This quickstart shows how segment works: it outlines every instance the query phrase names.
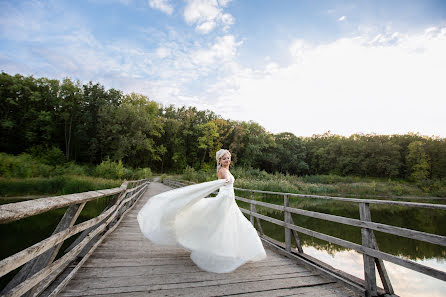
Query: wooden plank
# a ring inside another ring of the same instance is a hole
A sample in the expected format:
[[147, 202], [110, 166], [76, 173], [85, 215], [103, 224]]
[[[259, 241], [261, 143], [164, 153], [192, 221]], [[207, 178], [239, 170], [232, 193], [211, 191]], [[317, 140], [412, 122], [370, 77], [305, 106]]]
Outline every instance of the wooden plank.
[[75, 291], [68, 290], [61, 292], [60, 296], [83, 296], [96, 295], [100, 294], [104, 295], [117, 294], [115, 293], [126, 294], [132, 292], [149, 292], [151, 296], [212, 296], [233, 295], [242, 293], [253, 292], [266, 289], [274, 289], [290, 287], [304, 287], [329, 284], [334, 282], [325, 280], [319, 276], [307, 276], [298, 278], [292, 277], [277, 279], [269, 279], [250, 282], [234, 281], [223, 282], [209, 281], [201, 281], [188, 283], [168, 284], [153, 284], [149, 285], [143, 284], [135, 286], [110, 287], [98, 289], [83, 288]]
[[347, 297], [357, 297], [357, 294], [338, 285], [334, 284], [321, 284], [323, 285], [305, 287], [281, 289], [271, 290], [257, 291], [253, 293], [245, 293], [237, 295], [239, 297], [269, 297], [274, 296], [289, 297], [296, 296], [303, 297], [301, 296], [328, 297], [336, 297], [340, 296]]
[[305, 267], [310, 269], [314, 269], [319, 272], [323, 272], [324, 276], [337, 282], [342, 284], [349, 289], [359, 293], [362, 297], [366, 291], [361, 283], [361, 280], [349, 275], [342, 271], [335, 269], [327, 264], [321, 262], [308, 255], [297, 253], [296, 254], [287, 252], [284, 247], [282, 243], [276, 244], [276, 240], [269, 238], [265, 238], [268, 236], [262, 236], [262, 241], [266, 247], [274, 249], [278, 253], [296, 261], [299, 264]]
[[173, 274], [168, 278], [164, 275], [153, 275], [149, 278], [145, 276], [136, 276], [128, 277], [126, 276], [110, 278], [102, 278], [92, 279], [88, 282], [85, 282], [85, 279], [73, 279], [70, 283], [70, 288], [66, 291], [74, 291], [89, 289], [103, 289], [115, 287], [134, 286], [146, 285], [147, 286], [157, 286], [162, 285], [170, 287], [168, 288], [182, 287], [186, 284], [199, 282], [208, 285], [218, 285], [232, 283], [238, 283], [259, 281], [266, 280], [290, 278], [296, 278], [312, 276], [317, 276], [318, 274], [312, 271], [294, 272], [289, 268], [287, 272], [286, 270], [268, 272], [268, 270], [258, 270], [255, 272], [263, 272], [261, 273], [245, 274], [243, 275], [203, 273], [188, 274], [184, 275], [180, 274]]
[[[202, 272], [201, 268], [198, 268], [192, 261], [183, 265], [179, 263], [168, 265], [150, 265], [126, 267], [80, 267], [78, 278], [93, 279], [91, 278], [119, 277], [123, 275], [132, 276], [139, 276], [143, 275], [147, 277], [157, 274], [169, 275], [179, 273], [184, 274]], [[256, 269], [266, 269], [274, 266], [268, 263], [248, 263], [239, 268], [240, 271]], [[305, 269], [297, 267], [295, 263], [290, 262], [289, 264], [279, 264], [273, 267], [292, 267], [296, 269], [296, 271], [304, 271]]]

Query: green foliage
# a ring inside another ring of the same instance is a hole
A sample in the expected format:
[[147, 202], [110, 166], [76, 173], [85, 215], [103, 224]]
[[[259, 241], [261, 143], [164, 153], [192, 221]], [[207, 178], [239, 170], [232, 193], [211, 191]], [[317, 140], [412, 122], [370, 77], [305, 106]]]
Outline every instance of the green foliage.
[[409, 152], [406, 158], [408, 167], [410, 172], [410, 179], [416, 182], [421, 183], [427, 179], [429, 175], [429, 167], [428, 158], [425, 152], [423, 143], [420, 141], [415, 141], [410, 143], [408, 147]]
[[[436, 180], [446, 179], [446, 138], [426, 137], [411, 133], [404, 135], [355, 134], [347, 137], [326, 133], [309, 137], [297, 137], [291, 133], [272, 134], [259, 124], [251, 121], [233, 121], [224, 119], [209, 110], [201, 111], [194, 107], [161, 106], [144, 95], [134, 93], [126, 94], [114, 89], [107, 90], [99, 83], [89, 82], [85, 84], [67, 78], [61, 81], [42, 78], [26, 77], [18, 74], [13, 76], [3, 72], [0, 75], [0, 151], [17, 155], [26, 152], [30, 153], [43, 164], [57, 167], [60, 172], [67, 168], [61, 158], [63, 153], [65, 161], [94, 165], [108, 159], [115, 162], [121, 160], [125, 167], [109, 176], [127, 178], [134, 174], [130, 168], [150, 168], [155, 171], [181, 173], [188, 166], [208, 172], [215, 162], [215, 152], [221, 148], [230, 149], [235, 167], [257, 168], [272, 173], [290, 174], [301, 176], [325, 176], [364, 177], [402, 179], [414, 182], [427, 191], [431, 191]], [[35, 170], [22, 166], [21, 176], [35, 176]], [[88, 174], [97, 174], [80, 168], [77, 172], [84, 171]]]
[[108, 159], [96, 166], [95, 172], [96, 176], [98, 176], [110, 179], [123, 179], [125, 174], [127, 173], [122, 163], [122, 161], [115, 162]]
[[[27, 178], [44, 177], [65, 176], [69, 175], [74, 176], [95, 176], [99, 178], [126, 180], [152, 178], [152, 172], [150, 168], [140, 168], [136, 169], [126, 168], [121, 161], [116, 162], [108, 159], [96, 166], [79, 165], [72, 162], [63, 162], [63, 164], [54, 166], [48, 165], [48, 160], [55, 160], [50, 158], [46, 159], [39, 155], [35, 157], [25, 153], [17, 156], [9, 155], [10, 154], [0, 153], [0, 177], [9, 178]], [[61, 157], [60, 151], [52, 149], [48, 151], [56, 151], [55, 155]], [[42, 155], [47, 157], [47, 153]]]
[[183, 179], [191, 181], [197, 181], [198, 177], [198, 176], [194, 168], [190, 167], [191, 166], [186, 166], [186, 168], [184, 170], [182, 177]]
[[134, 170], [132, 175], [132, 179], [147, 179], [152, 178], [153, 175], [151, 169], [149, 168], [139, 168], [135, 170]]
[[[352, 196], [364, 196], [364, 197], [376, 195], [383, 196], [433, 196], [446, 197], [446, 182], [437, 181], [431, 184], [427, 184], [424, 188], [402, 181], [357, 177], [347, 177], [332, 175], [328, 175], [306, 176], [300, 177], [293, 175], [276, 173], [276, 174], [267, 173], [266, 171], [247, 167], [236, 167], [230, 170], [236, 179], [236, 187], [278, 192], [285, 192], [305, 194], [337, 195]], [[195, 182], [203, 182], [216, 179], [216, 175], [215, 170], [209, 171], [197, 170], [187, 166], [182, 176], [183, 179]]]
[[51, 146], [53, 147], [45, 147], [41, 145], [40, 145], [29, 148], [29, 153], [36, 159], [45, 164], [53, 166], [60, 165], [65, 163], [65, 157], [63, 152], [57, 147]]
[[4, 177], [27, 178], [42, 176], [47, 177], [52, 174], [52, 167], [39, 161], [34, 159], [31, 155], [24, 153], [18, 156], [12, 156], [4, 153], [0, 153], [0, 176]]

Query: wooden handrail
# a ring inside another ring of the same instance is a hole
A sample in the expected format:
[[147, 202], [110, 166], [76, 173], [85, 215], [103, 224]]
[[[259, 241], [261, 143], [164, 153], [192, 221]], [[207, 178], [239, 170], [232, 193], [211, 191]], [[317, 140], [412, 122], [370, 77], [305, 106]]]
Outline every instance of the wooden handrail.
[[42, 213], [55, 209], [77, 204], [120, 193], [126, 188], [123, 183], [121, 187], [103, 190], [92, 191], [81, 193], [50, 197], [24, 201], [0, 205], [0, 223], [6, 223]]
[[288, 212], [306, 216], [330, 221], [352, 226], [367, 228], [391, 234], [427, 242], [444, 246], [446, 246], [446, 236], [437, 235], [424, 232], [389, 225], [372, 222], [366, 222], [361, 220], [339, 216], [322, 213], [277, 205], [259, 201], [252, 200], [236, 196], [237, 200], [265, 207], [276, 210]]
[[233, 188], [236, 190], [250, 192], [266, 194], [282, 195], [280, 196], [286, 195], [290, 197], [311, 198], [323, 199], [328, 200], [334, 200], [346, 202], [364, 203], [377, 204], [382, 204], [404, 206], [411, 207], [428, 208], [446, 210], [446, 205], [425, 203], [411, 202], [398, 201], [388, 200], [364, 199], [350, 198], [331, 196], [316, 195], [304, 194], [300, 194], [280, 192], [264, 191], [239, 188]]
[[[127, 181], [117, 188], [45, 198], [1, 205], [0, 210], [0, 223], [5, 223], [17, 220], [59, 208], [70, 206], [53, 234], [49, 237], [19, 252], [0, 261], [0, 277], [25, 264], [4, 289], [0, 292], [1, 296], [26, 296], [37, 295], [44, 290], [56, 279], [58, 280], [55, 287], [59, 290], [67, 283], [68, 279], [59, 279], [59, 275], [73, 260], [88, 257], [105, 235], [99, 236], [107, 230], [114, 229], [125, 214], [145, 192], [150, 181], [146, 180]], [[86, 202], [108, 196], [113, 196], [117, 199], [112, 199], [106, 209], [98, 216], [87, 221], [73, 225]], [[84, 230], [80, 238], [68, 252], [55, 262], [53, 261], [64, 240]], [[72, 277], [71, 272], [67, 277]]]

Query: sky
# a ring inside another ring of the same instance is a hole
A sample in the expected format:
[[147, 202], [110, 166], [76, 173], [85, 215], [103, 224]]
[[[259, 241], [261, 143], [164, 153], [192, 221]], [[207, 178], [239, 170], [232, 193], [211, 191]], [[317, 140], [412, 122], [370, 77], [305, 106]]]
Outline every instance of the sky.
[[194, 106], [201, 110], [209, 109], [226, 119], [257, 122], [271, 133], [291, 132], [300, 137], [328, 132], [348, 136], [355, 133], [402, 134], [410, 132], [430, 136], [446, 137], [446, 1], [423, 0], [317, 1], [291, 0], [89, 0], [10, 1], [0, 0], [0, 70], [12, 75], [16, 73], [56, 79], [70, 78], [85, 83], [90, 81], [127, 92], [140, 93], [163, 105]]

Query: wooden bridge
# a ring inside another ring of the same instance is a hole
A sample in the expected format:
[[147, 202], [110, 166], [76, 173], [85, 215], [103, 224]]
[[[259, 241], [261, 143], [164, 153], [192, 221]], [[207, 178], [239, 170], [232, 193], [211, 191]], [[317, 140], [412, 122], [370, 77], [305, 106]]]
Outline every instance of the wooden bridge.
[[[284, 196], [284, 207], [255, 200], [255, 193], [260, 191], [240, 189], [251, 193], [251, 199], [237, 197], [237, 199], [251, 204], [250, 210], [241, 209], [249, 215], [253, 224], [257, 221], [257, 227], [268, 255], [265, 260], [246, 264], [231, 273], [218, 274], [201, 271], [189, 258], [189, 253], [183, 249], [157, 246], [145, 239], [139, 229], [136, 217], [139, 210], [151, 196], [168, 190], [172, 187], [184, 186], [184, 183], [165, 181], [170, 186], [143, 180], [125, 183], [119, 188], [47, 198], [9, 204], [0, 206], [0, 223], [5, 223], [65, 206], [69, 207], [54, 233], [48, 238], [18, 253], [0, 261], [0, 277], [23, 266], [1, 293], [2, 296], [212, 296], [238, 295], [243, 296], [395, 296], [382, 260], [387, 260], [445, 281], [446, 273], [432, 268], [378, 251], [372, 229], [446, 246], [446, 237], [371, 222], [368, 203], [383, 203], [382, 200], [370, 200], [329, 197], [325, 199], [344, 199], [360, 204], [361, 220], [338, 217], [289, 207], [289, 196], [294, 194], [268, 192]], [[299, 238], [299, 232], [355, 249], [364, 254], [365, 281], [333, 268], [303, 253]], [[290, 214], [295, 213], [356, 226], [362, 228], [363, 245], [359, 245], [303, 228], [295, 225]], [[111, 202], [101, 215], [80, 224], [74, 225], [85, 203], [106, 196], [113, 196]], [[260, 219], [283, 226], [285, 231], [285, 243], [278, 242], [262, 233]], [[271, 208], [286, 212], [282, 221], [257, 213], [255, 205]], [[61, 258], [54, 261], [64, 240], [81, 232]], [[426, 207], [446, 210], [446, 205], [388, 201], [388, 203], [408, 203], [413, 207]], [[385, 288], [376, 287], [375, 264]], [[291, 249], [291, 240], [293, 236], [298, 249]]]

